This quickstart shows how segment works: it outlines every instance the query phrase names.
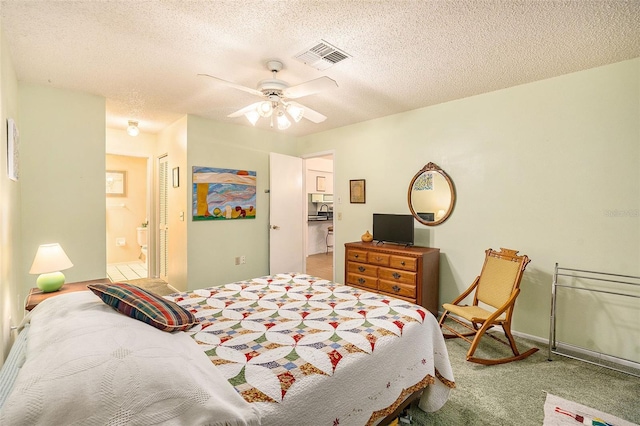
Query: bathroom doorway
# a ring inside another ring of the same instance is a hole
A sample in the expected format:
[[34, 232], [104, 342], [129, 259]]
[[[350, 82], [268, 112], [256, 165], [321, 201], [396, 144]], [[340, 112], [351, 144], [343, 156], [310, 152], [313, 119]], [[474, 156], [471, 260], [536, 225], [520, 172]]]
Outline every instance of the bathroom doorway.
[[127, 281], [149, 277], [148, 230], [149, 221], [148, 198], [148, 158], [124, 155], [106, 154], [106, 226], [107, 256], [107, 277], [112, 281]]

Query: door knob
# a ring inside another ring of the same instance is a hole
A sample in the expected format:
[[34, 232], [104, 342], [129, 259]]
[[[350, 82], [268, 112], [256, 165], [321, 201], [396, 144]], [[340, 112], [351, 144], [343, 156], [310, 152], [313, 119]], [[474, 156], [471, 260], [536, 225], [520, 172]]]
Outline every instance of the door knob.
[[272, 225], [271, 228], [275, 230], [279, 230], [280, 228], [280, 227], [276, 225]]

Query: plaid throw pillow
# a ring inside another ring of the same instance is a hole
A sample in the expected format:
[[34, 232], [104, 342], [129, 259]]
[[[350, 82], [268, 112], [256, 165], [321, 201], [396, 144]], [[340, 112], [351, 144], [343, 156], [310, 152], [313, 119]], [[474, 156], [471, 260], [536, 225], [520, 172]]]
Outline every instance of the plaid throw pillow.
[[126, 315], [151, 325], [163, 331], [169, 332], [186, 330], [199, 323], [193, 314], [175, 303], [136, 286], [124, 283], [114, 283], [110, 284], [103, 283], [86, 285], [91, 291], [101, 298], [103, 302]]

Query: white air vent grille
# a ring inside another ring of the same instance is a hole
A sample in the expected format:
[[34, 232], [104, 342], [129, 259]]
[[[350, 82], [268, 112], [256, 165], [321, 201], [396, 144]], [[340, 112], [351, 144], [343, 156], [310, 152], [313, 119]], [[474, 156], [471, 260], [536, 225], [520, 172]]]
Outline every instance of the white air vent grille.
[[319, 70], [325, 70], [339, 62], [349, 58], [351, 56], [323, 40], [320, 41], [320, 42], [296, 55], [294, 58], [310, 66]]

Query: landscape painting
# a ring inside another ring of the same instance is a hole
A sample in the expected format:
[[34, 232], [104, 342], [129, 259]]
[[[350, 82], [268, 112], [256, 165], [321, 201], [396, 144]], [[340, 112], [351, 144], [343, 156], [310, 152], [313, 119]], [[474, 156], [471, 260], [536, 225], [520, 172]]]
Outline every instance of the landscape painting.
[[252, 171], [193, 166], [193, 194], [192, 221], [244, 219], [254, 219], [256, 215], [256, 172]]

